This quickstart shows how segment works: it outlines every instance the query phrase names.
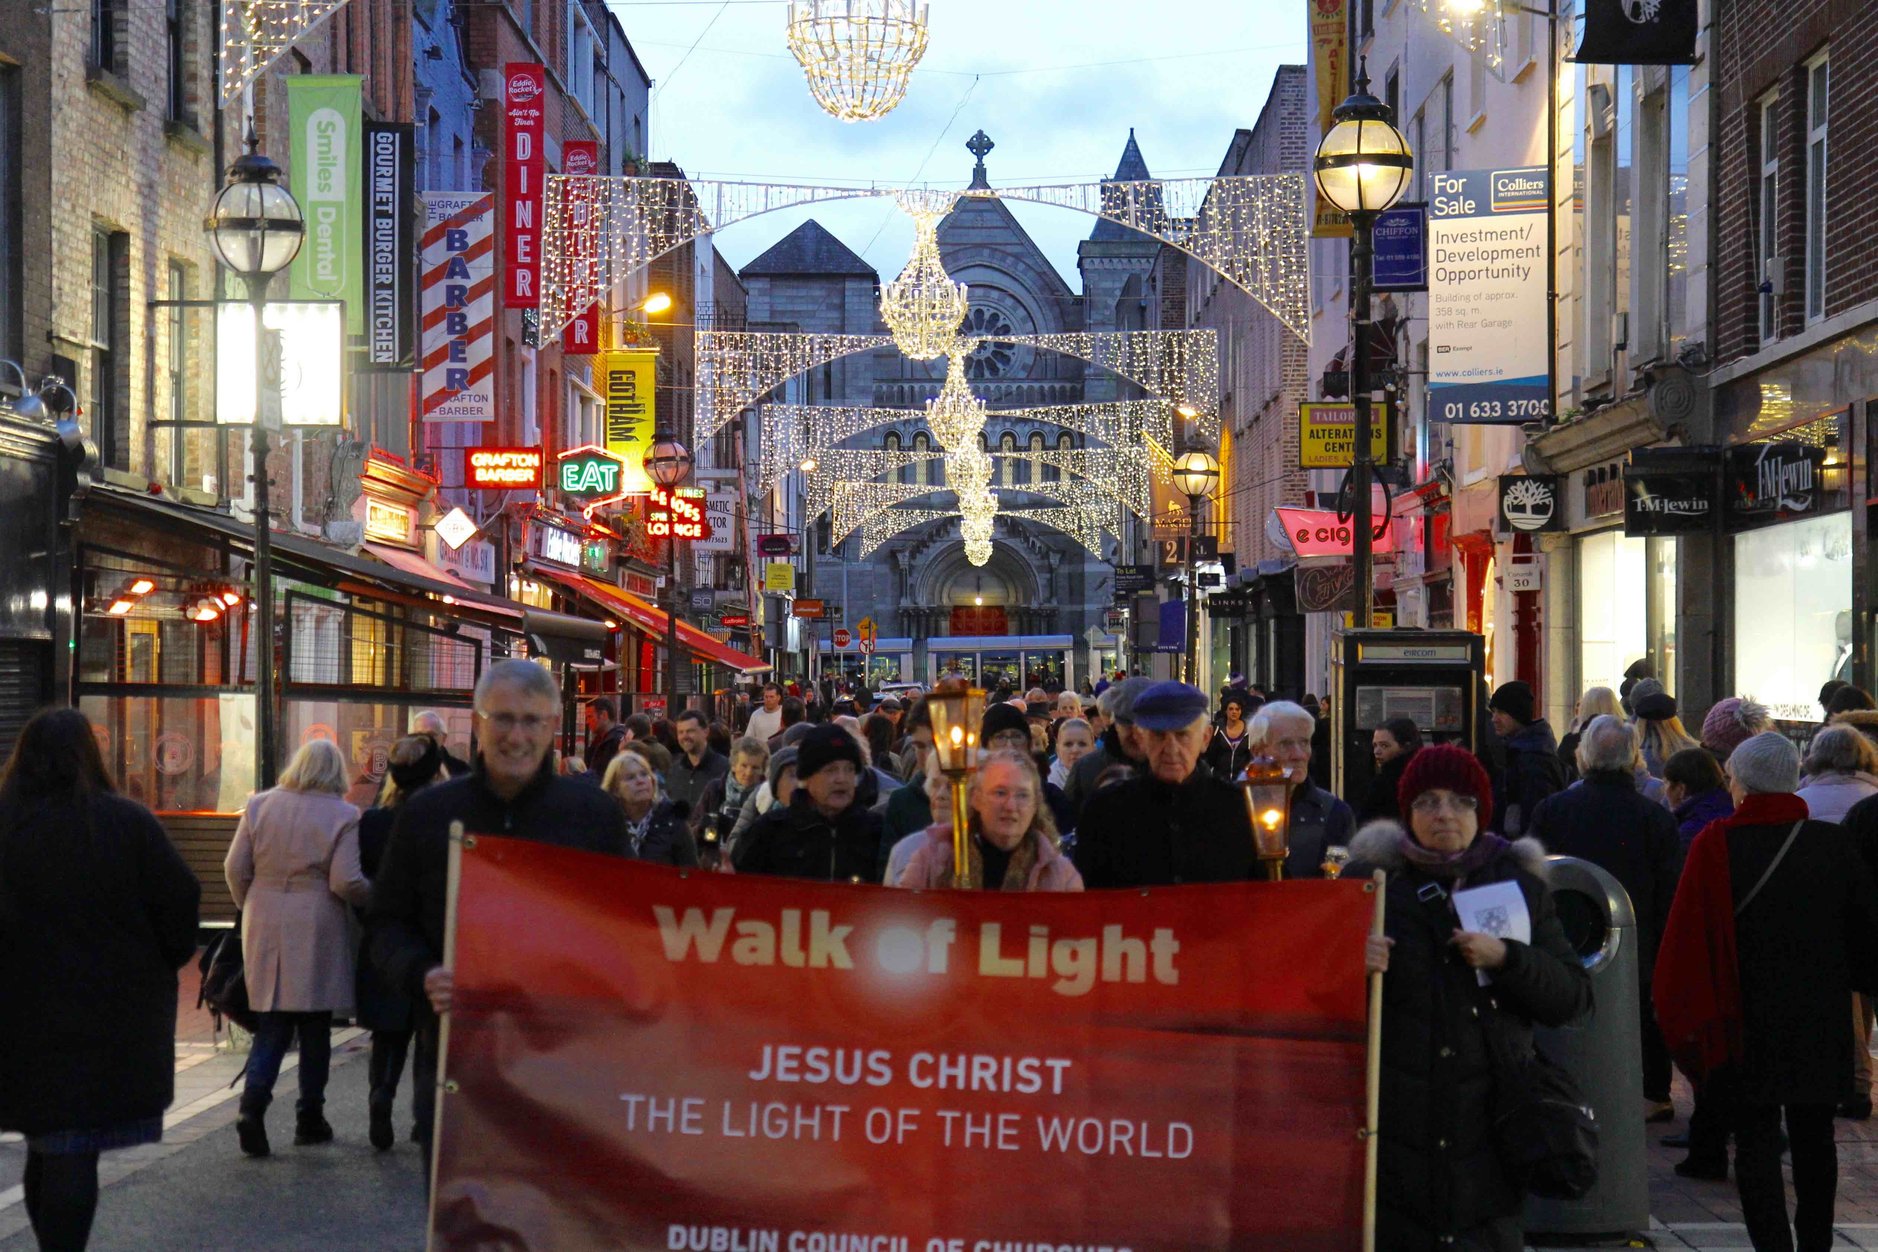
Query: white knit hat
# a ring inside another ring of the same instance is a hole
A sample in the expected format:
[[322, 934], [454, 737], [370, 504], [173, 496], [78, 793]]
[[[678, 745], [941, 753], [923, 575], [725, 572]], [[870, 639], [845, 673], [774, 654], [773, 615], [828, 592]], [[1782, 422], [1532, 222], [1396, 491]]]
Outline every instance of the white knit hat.
[[1801, 758], [1797, 747], [1784, 735], [1770, 731], [1751, 736], [1734, 749], [1727, 762], [1728, 771], [1741, 786], [1751, 793], [1792, 793], [1799, 787]]

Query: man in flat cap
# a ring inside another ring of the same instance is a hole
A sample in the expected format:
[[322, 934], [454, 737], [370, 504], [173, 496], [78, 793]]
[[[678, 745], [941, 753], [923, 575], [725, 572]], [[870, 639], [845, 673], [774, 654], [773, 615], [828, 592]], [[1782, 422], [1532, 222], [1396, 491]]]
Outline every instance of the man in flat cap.
[[1204, 692], [1180, 682], [1159, 682], [1147, 687], [1133, 702], [1131, 716], [1144, 764], [1133, 777], [1100, 790], [1082, 814], [1076, 861], [1088, 889], [1247, 880], [1259, 875], [1248, 811], [1238, 787], [1213, 776], [1200, 759], [1211, 734], [1210, 701]]

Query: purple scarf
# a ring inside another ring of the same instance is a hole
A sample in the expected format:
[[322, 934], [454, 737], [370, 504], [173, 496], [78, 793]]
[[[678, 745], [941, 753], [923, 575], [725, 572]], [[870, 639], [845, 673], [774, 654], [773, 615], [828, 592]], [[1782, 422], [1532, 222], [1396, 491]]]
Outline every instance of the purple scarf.
[[1495, 859], [1512, 845], [1505, 839], [1493, 833], [1480, 833], [1468, 847], [1457, 853], [1442, 853], [1427, 848], [1417, 842], [1411, 833], [1405, 830], [1398, 839], [1398, 848], [1408, 862], [1430, 877], [1438, 879], [1455, 879], [1469, 876]]

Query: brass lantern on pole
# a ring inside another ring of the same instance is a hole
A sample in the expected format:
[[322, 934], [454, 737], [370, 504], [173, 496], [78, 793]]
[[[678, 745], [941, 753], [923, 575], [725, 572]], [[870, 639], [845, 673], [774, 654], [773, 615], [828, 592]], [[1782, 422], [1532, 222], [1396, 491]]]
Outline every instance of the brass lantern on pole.
[[980, 729], [986, 705], [986, 691], [968, 686], [962, 681], [942, 683], [925, 699], [931, 718], [938, 767], [950, 782], [955, 886], [962, 888], [976, 887], [969, 857], [969, 780], [978, 767]]
[[1269, 881], [1282, 881], [1288, 851], [1291, 798], [1297, 781], [1271, 758], [1259, 757], [1250, 762], [1241, 782], [1252, 830], [1256, 852]]

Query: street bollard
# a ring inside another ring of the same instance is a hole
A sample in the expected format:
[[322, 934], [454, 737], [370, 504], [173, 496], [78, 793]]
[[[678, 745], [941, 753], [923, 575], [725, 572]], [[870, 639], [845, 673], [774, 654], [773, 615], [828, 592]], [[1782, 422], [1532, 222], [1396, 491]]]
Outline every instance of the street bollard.
[[1536, 1028], [1536, 1046], [1571, 1074], [1599, 1119], [1598, 1180], [1590, 1192], [1575, 1201], [1528, 1197], [1523, 1224], [1531, 1243], [1539, 1233], [1574, 1237], [1630, 1235], [1648, 1229], [1649, 1213], [1639, 1018], [1640, 939], [1631, 902], [1623, 886], [1605, 870], [1578, 857], [1547, 857], [1551, 886], [1561, 923], [1591, 977], [1594, 1008], [1583, 1020], [1562, 1029]]

